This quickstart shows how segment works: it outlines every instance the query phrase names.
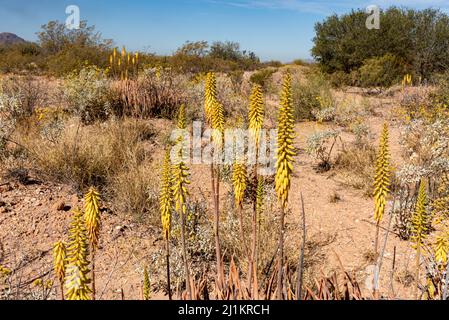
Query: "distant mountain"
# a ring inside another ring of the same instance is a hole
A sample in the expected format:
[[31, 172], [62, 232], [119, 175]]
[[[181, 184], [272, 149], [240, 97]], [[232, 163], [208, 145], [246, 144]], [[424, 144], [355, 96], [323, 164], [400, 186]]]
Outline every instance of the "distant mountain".
[[4, 33], [0, 33], [0, 45], [10, 45], [18, 43], [25, 43], [26, 41], [15, 34], [11, 33], [3, 32]]

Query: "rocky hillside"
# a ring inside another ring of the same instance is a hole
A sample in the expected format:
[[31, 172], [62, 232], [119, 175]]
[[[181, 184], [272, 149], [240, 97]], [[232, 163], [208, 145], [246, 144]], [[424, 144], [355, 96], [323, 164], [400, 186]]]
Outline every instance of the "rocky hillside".
[[15, 34], [6, 32], [2, 32], [4, 33], [0, 33], [0, 45], [10, 45], [18, 43], [22, 43], [26, 42], [25, 40]]

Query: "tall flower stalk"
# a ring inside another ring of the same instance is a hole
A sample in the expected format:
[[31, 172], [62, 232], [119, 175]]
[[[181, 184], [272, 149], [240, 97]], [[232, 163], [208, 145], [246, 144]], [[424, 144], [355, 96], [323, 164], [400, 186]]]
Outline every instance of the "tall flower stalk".
[[[212, 139], [216, 148], [215, 153], [220, 154], [220, 151], [223, 145], [224, 113], [223, 107], [217, 99], [216, 84], [216, 77], [214, 73], [211, 72], [207, 74], [205, 85], [205, 110], [204, 110], [206, 121], [213, 130]], [[224, 282], [224, 272], [222, 264], [222, 259], [220, 239], [220, 209], [219, 205], [220, 183], [220, 165], [212, 162], [210, 166], [211, 183], [214, 208], [214, 232], [216, 257], [217, 285], [219, 290], [223, 288]]]
[[292, 90], [292, 81], [291, 74], [287, 73], [284, 78], [282, 89], [278, 125], [277, 156], [276, 168], [275, 187], [281, 208], [279, 232], [278, 270], [277, 289], [277, 296], [278, 300], [283, 300], [283, 279], [284, 249], [285, 215], [287, 210], [291, 180], [291, 176], [293, 169], [294, 158], [295, 154], [293, 145], [294, 133], [294, 120], [293, 113]]
[[166, 254], [166, 266], [167, 288], [169, 300], [172, 300], [172, 297], [170, 281], [170, 241], [171, 219], [171, 212], [173, 208], [173, 201], [172, 178], [172, 172], [170, 156], [170, 151], [168, 148], [165, 155], [163, 166], [162, 169], [162, 173], [160, 191], [160, 207], [161, 219], [163, 230], [163, 236], [165, 240]]
[[[181, 237], [183, 258], [187, 293], [190, 300], [193, 298], [191, 287], [191, 282], [186, 242], [186, 229], [187, 199], [189, 195], [187, 187], [190, 183], [189, 178], [189, 169], [183, 161], [183, 148], [181, 148], [178, 156], [177, 163], [173, 165], [172, 190], [174, 199], [175, 209], [179, 216], [181, 221]], [[178, 119], [178, 129], [185, 129], [185, 109], [181, 107]], [[185, 143], [182, 136], [180, 138], [179, 143]]]
[[[256, 163], [254, 167], [254, 178], [255, 184], [259, 187], [260, 180], [258, 176], [258, 168], [261, 133], [264, 121], [264, 112], [265, 114], [262, 87], [258, 84], [254, 84], [250, 98], [248, 114], [250, 137], [255, 145], [256, 159]], [[249, 264], [248, 287], [250, 292], [252, 291], [253, 277], [257, 277], [257, 245], [258, 231], [257, 218], [258, 214], [257, 203], [257, 193], [256, 197], [253, 201], [252, 228], [252, 240], [251, 253], [249, 256]], [[253, 292], [253, 297], [257, 296], [257, 292]], [[253, 289], [257, 291], [257, 288]]]
[[54, 258], [54, 271], [57, 279], [58, 279], [60, 286], [61, 295], [61, 299], [64, 300], [64, 282], [66, 271], [66, 247], [63, 241], [58, 241], [54, 246], [53, 254]]
[[95, 280], [95, 255], [98, 248], [98, 243], [101, 225], [100, 214], [100, 207], [99, 203], [100, 199], [100, 196], [98, 192], [95, 188], [91, 187], [85, 196], [85, 211], [84, 215], [88, 238], [91, 248], [92, 274], [92, 299], [95, 300], [96, 293]]
[[83, 214], [79, 209], [73, 212], [73, 220], [69, 232], [69, 241], [67, 249], [67, 263], [65, 281], [66, 290], [65, 293], [67, 300], [90, 300], [91, 298], [90, 294], [92, 291], [89, 285], [91, 281], [89, 277], [89, 263], [88, 259], [89, 253], [89, 247], [86, 228], [83, 219]]
[[427, 208], [427, 196], [425, 183], [422, 178], [420, 184], [416, 206], [415, 211], [412, 218], [412, 228], [411, 226], [413, 246], [416, 251], [416, 270], [415, 279], [416, 287], [415, 300], [419, 299], [419, 286], [420, 268], [421, 250], [425, 240], [428, 227], [430, 219]]
[[374, 219], [376, 223], [376, 231], [374, 251], [377, 258], [378, 253], [378, 244], [380, 225], [385, 211], [390, 184], [390, 162], [389, 139], [389, 132], [387, 123], [384, 123], [383, 130], [381, 135], [376, 164], [376, 172], [374, 180], [374, 196], [375, 206]]
[[236, 161], [233, 168], [233, 177], [232, 177], [234, 189], [235, 204], [238, 210], [240, 223], [240, 235], [242, 244], [243, 252], [246, 254], [248, 254], [246, 245], [244, 229], [243, 206], [244, 197], [247, 186], [247, 173], [245, 164], [240, 161]]

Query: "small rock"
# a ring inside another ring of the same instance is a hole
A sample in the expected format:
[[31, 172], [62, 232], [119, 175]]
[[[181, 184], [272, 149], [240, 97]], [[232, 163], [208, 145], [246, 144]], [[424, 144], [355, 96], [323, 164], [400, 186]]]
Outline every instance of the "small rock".
[[65, 207], [65, 202], [63, 201], [58, 201], [60, 202], [55, 203], [53, 207], [54, 210], [59, 211], [63, 211]]

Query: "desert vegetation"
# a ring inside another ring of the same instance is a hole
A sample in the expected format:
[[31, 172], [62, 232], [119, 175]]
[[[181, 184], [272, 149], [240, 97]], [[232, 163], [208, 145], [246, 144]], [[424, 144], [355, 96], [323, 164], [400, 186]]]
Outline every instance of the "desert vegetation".
[[[381, 13], [382, 31], [365, 29], [363, 12], [330, 17], [317, 25], [314, 52], [317, 63], [263, 63], [253, 52], [243, 51], [236, 42], [187, 42], [169, 57], [117, 48], [84, 22], [81, 29], [72, 32], [56, 21], [43, 26], [37, 43], [21, 43], [0, 48], [0, 170], [0, 299], [69, 300], [135, 299], [236, 300], [332, 300], [409, 299], [447, 300], [449, 285], [449, 82], [447, 66], [448, 16], [436, 10], [415, 10], [391, 8]], [[247, 133], [240, 154], [232, 141], [232, 158], [225, 155], [230, 129]], [[192, 159], [191, 147], [207, 148], [202, 155], [214, 160], [207, 163]]]

